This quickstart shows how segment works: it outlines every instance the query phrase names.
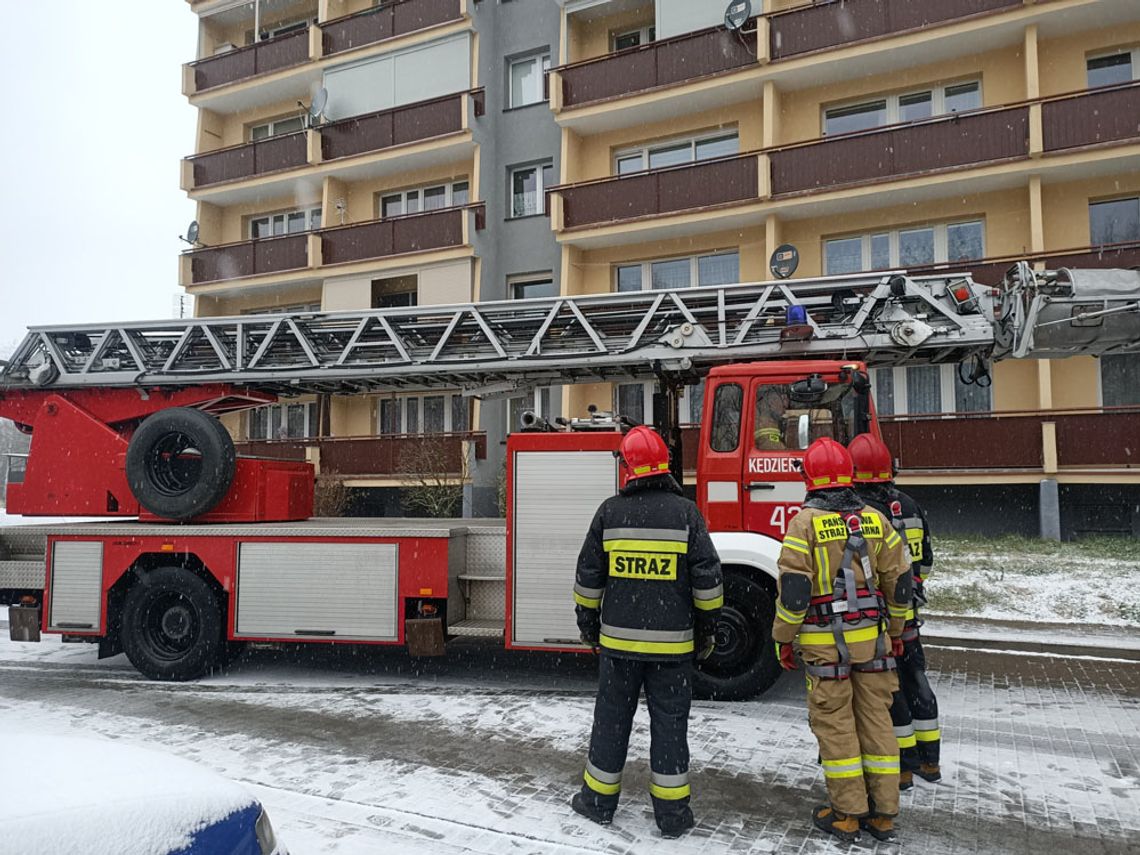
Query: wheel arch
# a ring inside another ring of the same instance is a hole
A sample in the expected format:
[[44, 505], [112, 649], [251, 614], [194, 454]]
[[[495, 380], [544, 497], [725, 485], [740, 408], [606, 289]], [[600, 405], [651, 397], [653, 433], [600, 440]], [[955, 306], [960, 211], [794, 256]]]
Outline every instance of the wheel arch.
[[[108, 649], [107, 656], [121, 651], [118, 641], [121, 629], [123, 611], [128, 592], [143, 580], [146, 574], [162, 567], [174, 567], [187, 570], [207, 583], [213, 591], [221, 608], [223, 621], [229, 622], [229, 595], [221, 583], [211, 572], [203, 560], [195, 553], [144, 552], [138, 555], [130, 566], [108, 590], [106, 603], [107, 631], [104, 638]], [[100, 658], [106, 658], [101, 652]]]
[[781, 544], [771, 537], [751, 532], [714, 532], [711, 536], [723, 568], [740, 568], [775, 592], [775, 584], [779, 574], [778, 567], [778, 560]]

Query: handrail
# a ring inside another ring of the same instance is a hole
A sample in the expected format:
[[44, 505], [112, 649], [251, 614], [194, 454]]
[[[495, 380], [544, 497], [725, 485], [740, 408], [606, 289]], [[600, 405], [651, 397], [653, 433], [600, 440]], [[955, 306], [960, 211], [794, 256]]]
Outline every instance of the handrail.
[[1084, 407], [1041, 410], [984, 411], [881, 415], [877, 416], [879, 423], [915, 422], [920, 421], [944, 421], [952, 419], [980, 420], [1002, 418], [1040, 418], [1045, 421], [1055, 417], [1078, 415], [1140, 415], [1140, 405], [1123, 405], [1107, 407]]
[[244, 45], [222, 53], [200, 58], [187, 63], [191, 68], [223, 57], [231, 57], [237, 54], [252, 51], [264, 46], [295, 37], [302, 33], [306, 33], [316, 24], [315, 20], [307, 22], [304, 28], [285, 33], [266, 39], [257, 40], [249, 45]]
[[[553, 66], [548, 70], [561, 72], [567, 70], [599, 63], [618, 56], [627, 56], [638, 52], [656, 49], [661, 46], [680, 42], [716, 31], [726, 31], [722, 23], [713, 26], [678, 34], [674, 36], [619, 50], [557, 66]], [[759, 16], [754, 16], [750, 21], [755, 21]]]
[[260, 140], [253, 140], [224, 147], [201, 152], [191, 155], [185, 156], [183, 160], [193, 161], [215, 155], [234, 151], [274, 141], [278, 141], [305, 134], [308, 128], [296, 131], [270, 136]]
[[[410, 3], [417, 2], [417, 0], [389, 0], [378, 5], [336, 17], [317, 21], [318, 28], [327, 25], [340, 23], [350, 19], [367, 17], [367, 16], [381, 13], [394, 7]], [[462, 15], [460, 17], [450, 20], [462, 20]]]

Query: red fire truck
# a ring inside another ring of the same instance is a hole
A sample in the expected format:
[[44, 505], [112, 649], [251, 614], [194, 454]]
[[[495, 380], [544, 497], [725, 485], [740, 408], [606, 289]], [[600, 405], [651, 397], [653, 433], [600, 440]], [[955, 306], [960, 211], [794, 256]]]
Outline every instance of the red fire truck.
[[533, 414], [507, 441], [507, 520], [312, 519], [314, 472], [308, 463], [235, 457], [231, 438], [216, 416], [302, 393], [357, 394], [373, 390], [449, 386], [488, 396], [536, 385], [655, 377], [663, 388], [657, 421], [679, 467], [677, 400], [684, 383], [706, 379], [695, 491], [725, 568], [725, 604], [713, 656], [701, 665], [698, 689], [712, 698], [743, 698], [766, 689], [779, 673], [769, 645], [779, 541], [805, 494], [796, 464], [808, 442], [822, 435], [847, 443], [858, 433], [878, 431], [866, 366], [956, 361], [981, 382], [989, 358], [1104, 352], [1140, 342], [1140, 273], [1125, 271], [1036, 272], [1021, 263], [996, 290], [961, 275], [915, 277], [894, 273], [654, 292], [341, 313], [187, 320], [32, 330], [0, 374], [0, 414], [32, 435], [26, 466], [8, 476], [7, 507], [14, 514], [124, 517], [121, 521], [49, 526], [41, 580], [4, 581], [5, 564], [21, 564], [0, 552], [0, 590], [36, 597], [42, 631], [98, 643], [101, 657], [124, 651], [140, 672], [154, 679], [191, 680], [220, 665], [245, 642], [406, 645], [412, 655], [442, 655], [448, 638], [464, 635], [498, 636], [512, 650], [581, 651], [570, 593], [578, 549], [595, 508], [621, 485], [614, 453], [621, 439], [621, 419], [598, 413], [553, 425]]

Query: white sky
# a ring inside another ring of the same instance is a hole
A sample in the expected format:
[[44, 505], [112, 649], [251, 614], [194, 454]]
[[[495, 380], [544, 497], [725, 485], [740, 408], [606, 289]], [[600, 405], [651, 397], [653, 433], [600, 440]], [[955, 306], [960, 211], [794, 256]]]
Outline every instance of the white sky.
[[5, 24], [0, 35], [0, 79], [4, 80], [7, 124], [0, 142], [0, 354], [11, 347], [30, 325], [171, 317], [177, 293], [177, 255], [184, 245], [178, 240], [196, 211], [179, 186], [179, 160], [193, 151], [196, 113], [181, 93], [181, 64], [195, 58], [197, 21], [185, 0], [120, 0], [102, 4], [85, 0], [4, 2]]

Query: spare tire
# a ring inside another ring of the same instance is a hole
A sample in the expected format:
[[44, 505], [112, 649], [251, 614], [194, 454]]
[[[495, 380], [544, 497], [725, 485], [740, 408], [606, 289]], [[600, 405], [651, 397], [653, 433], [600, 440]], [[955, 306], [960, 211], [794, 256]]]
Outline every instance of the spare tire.
[[172, 520], [183, 521], [202, 515], [216, 506], [226, 494], [232, 482], [236, 466], [236, 455], [231, 437], [219, 420], [198, 410], [186, 408], [173, 408], [156, 412], [144, 421], [129, 442], [126, 458], [126, 472], [130, 489], [143, 508], [157, 516]]

